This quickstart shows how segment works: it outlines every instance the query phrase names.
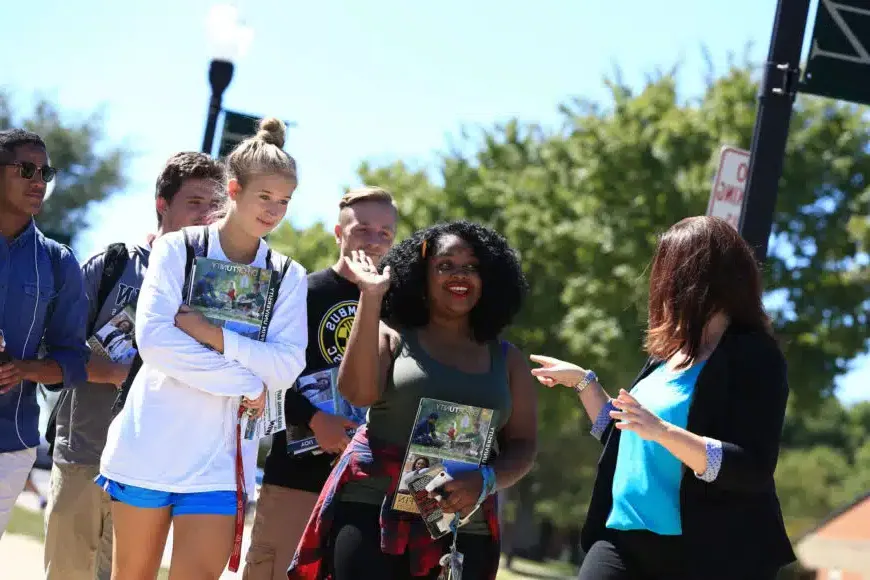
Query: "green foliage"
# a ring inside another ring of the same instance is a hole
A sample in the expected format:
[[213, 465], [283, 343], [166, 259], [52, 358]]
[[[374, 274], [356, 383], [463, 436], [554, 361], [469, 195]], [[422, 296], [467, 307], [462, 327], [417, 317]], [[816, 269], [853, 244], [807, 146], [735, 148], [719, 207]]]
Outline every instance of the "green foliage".
[[69, 235], [72, 239], [88, 225], [86, 214], [95, 205], [122, 190], [125, 185], [124, 170], [131, 155], [125, 149], [106, 144], [101, 114], [95, 113], [80, 121], [73, 121], [63, 117], [58, 108], [47, 100], [38, 101], [30, 114], [26, 116], [13, 114], [8, 96], [0, 90], [0, 128], [23, 127], [40, 135], [46, 143], [52, 165], [59, 169], [54, 190], [36, 220], [43, 231]]
[[[651, 78], [637, 92], [617, 81], [607, 81], [611, 96], [605, 104], [576, 98], [562, 106], [562, 126], [552, 130], [514, 119], [470, 137], [442, 156], [432, 175], [400, 161], [381, 167], [361, 166], [361, 180], [388, 188], [396, 194], [401, 217], [400, 236], [437, 221], [467, 217], [500, 230], [520, 253], [532, 289], [526, 306], [507, 337], [527, 352], [544, 352], [595, 369], [611, 391], [630, 383], [643, 361], [642, 343], [646, 317], [647, 269], [659, 234], [682, 217], [704, 214], [721, 145], [749, 148], [755, 115], [757, 87], [749, 66], [732, 67], [692, 100], [681, 99], [673, 73]], [[784, 454], [779, 480], [811, 481], [818, 489], [799, 501], [797, 488], [786, 488], [786, 503], [799, 514], [816, 516], [845, 497], [844, 471], [849, 471], [857, 441], [867, 434], [867, 410], [862, 408], [855, 418], [840, 408], [822, 405], [818, 418], [805, 415], [833, 393], [834, 379], [846, 370], [846, 362], [867, 349], [869, 271], [864, 253], [870, 246], [870, 196], [865, 179], [870, 172], [870, 119], [863, 108], [822, 99], [800, 97], [796, 105], [774, 223], [775, 238], [764, 274], [776, 330], [789, 363], [793, 416], [802, 419], [785, 435], [795, 446], [812, 450]], [[559, 390], [540, 391], [540, 454], [531, 489], [539, 509], [559, 523], [575, 523], [585, 509], [599, 445], [582, 433], [589, 427], [571, 393]], [[823, 463], [833, 473], [810, 476]], [[842, 489], [841, 496], [823, 493], [831, 488]], [[305, 244], [320, 251], [321, 244], [308, 240]]]
[[332, 233], [327, 231], [322, 224], [316, 224], [307, 229], [297, 230], [289, 222], [285, 221], [268, 237], [270, 246], [290, 257], [306, 268], [308, 272], [313, 272], [327, 267], [336, 261], [338, 253], [337, 246]]
[[842, 454], [829, 447], [820, 446], [807, 449], [785, 451], [780, 458], [776, 474], [777, 486], [784, 514], [799, 514], [804, 517], [821, 518], [829, 513], [839, 505], [830, 489], [839, 484], [849, 468], [849, 464]]
[[859, 403], [849, 408], [843, 407], [836, 398], [830, 398], [822, 403], [814, 413], [799, 412], [794, 405], [790, 406], [783, 434], [782, 450], [776, 474], [777, 489], [790, 532], [793, 536], [804, 532], [832, 511], [848, 504], [870, 490], [870, 402]]

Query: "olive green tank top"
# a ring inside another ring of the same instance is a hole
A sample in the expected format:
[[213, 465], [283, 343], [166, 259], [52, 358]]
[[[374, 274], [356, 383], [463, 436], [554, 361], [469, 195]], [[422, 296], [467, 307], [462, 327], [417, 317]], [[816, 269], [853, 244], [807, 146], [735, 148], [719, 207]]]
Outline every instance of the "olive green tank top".
[[[369, 408], [367, 423], [369, 438], [406, 449], [414, 426], [420, 399], [424, 397], [492, 409], [497, 413], [496, 421], [499, 430], [505, 425], [512, 411], [512, 401], [505, 355], [499, 342], [493, 341], [488, 344], [491, 360], [490, 371], [483, 373], [468, 373], [438, 362], [423, 349], [414, 330], [401, 335], [397, 353], [389, 374], [386, 388], [380, 399]], [[340, 501], [381, 505], [389, 486], [389, 478], [370, 478], [346, 483], [338, 495]], [[488, 528], [479, 509], [469, 522], [461, 528], [463, 533], [488, 534]]]

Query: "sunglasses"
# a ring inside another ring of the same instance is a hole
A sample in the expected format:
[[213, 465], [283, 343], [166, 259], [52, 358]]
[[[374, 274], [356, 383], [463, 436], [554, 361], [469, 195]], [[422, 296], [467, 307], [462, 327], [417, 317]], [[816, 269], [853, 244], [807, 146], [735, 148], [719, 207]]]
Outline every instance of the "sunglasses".
[[20, 162], [4, 163], [5, 166], [14, 166], [18, 167], [21, 178], [29, 180], [34, 178], [34, 177], [38, 171], [44, 183], [48, 183], [52, 181], [56, 175], [57, 171], [56, 169], [47, 165], [40, 167], [33, 163], [26, 161]]

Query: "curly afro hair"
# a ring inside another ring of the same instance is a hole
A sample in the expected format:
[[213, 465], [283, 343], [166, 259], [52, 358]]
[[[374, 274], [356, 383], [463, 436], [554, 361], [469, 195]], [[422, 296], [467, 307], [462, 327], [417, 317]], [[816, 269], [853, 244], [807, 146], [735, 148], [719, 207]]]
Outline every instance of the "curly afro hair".
[[[479, 261], [479, 270], [482, 281], [482, 294], [470, 314], [470, 324], [476, 340], [482, 342], [496, 339], [504, 328], [509, 325], [522, 306], [528, 286], [517, 255], [503, 236], [493, 230], [479, 224], [462, 220], [439, 224], [418, 231], [392, 248], [380, 263], [380, 272], [387, 265], [391, 270], [391, 285], [384, 298], [382, 318], [398, 328], [412, 329], [427, 325], [429, 318], [427, 291], [427, 263], [434, 252], [439, 238], [445, 235], [455, 235], [468, 243]], [[424, 241], [429, 250], [424, 258], [422, 250]]]

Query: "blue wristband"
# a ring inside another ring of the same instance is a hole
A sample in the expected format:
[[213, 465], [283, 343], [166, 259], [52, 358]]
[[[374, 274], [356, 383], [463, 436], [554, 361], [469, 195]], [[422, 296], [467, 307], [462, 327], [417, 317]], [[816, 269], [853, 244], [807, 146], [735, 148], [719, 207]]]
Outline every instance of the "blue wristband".
[[483, 480], [482, 490], [479, 498], [477, 502], [478, 505], [482, 504], [486, 498], [494, 493], [496, 485], [495, 473], [493, 467], [484, 465], [480, 469]]

